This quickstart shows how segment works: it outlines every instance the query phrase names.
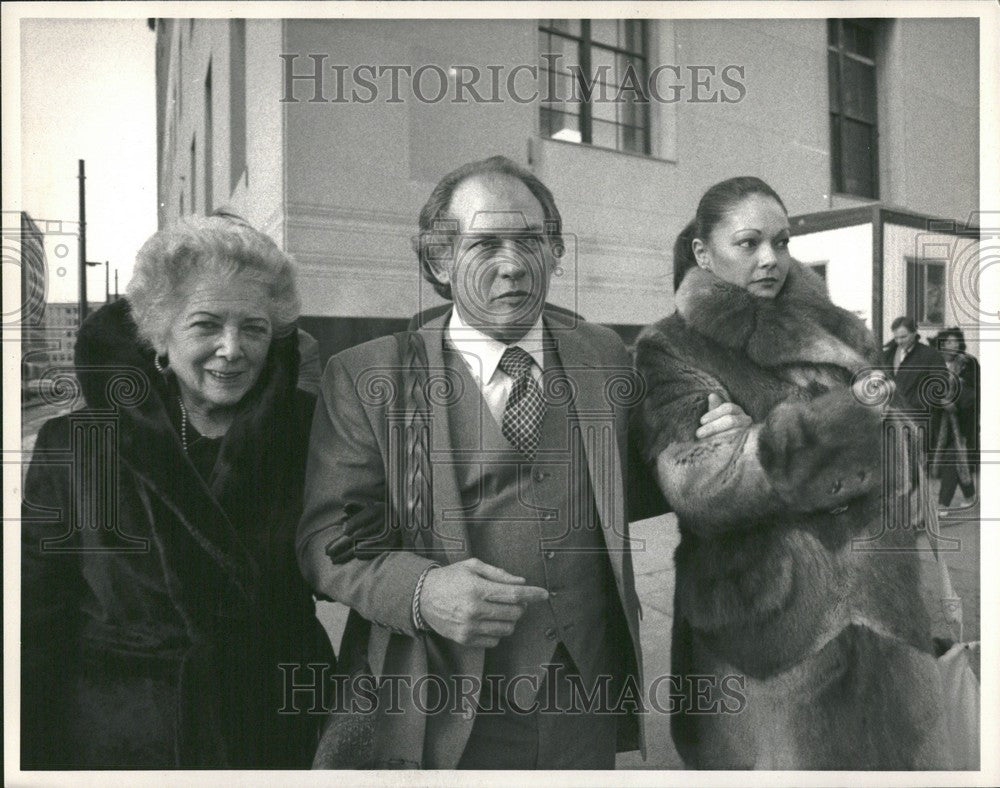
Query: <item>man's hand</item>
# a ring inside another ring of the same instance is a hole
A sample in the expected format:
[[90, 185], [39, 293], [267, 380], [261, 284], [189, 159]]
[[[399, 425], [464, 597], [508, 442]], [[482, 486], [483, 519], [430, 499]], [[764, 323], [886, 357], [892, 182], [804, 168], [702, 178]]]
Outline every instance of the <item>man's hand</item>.
[[720, 396], [714, 393], [710, 393], [708, 399], [708, 411], [701, 418], [700, 422], [702, 426], [696, 431], [696, 438], [703, 439], [720, 435], [727, 432], [746, 428], [750, 426], [752, 422], [751, 418], [737, 405], [731, 402], [723, 402]]
[[463, 645], [488, 648], [496, 646], [501, 638], [510, 635], [528, 604], [548, 600], [548, 592], [544, 588], [525, 585], [525, 580], [474, 558], [454, 564], [433, 569], [426, 575], [419, 599], [421, 615], [428, 626], [441, 635]]

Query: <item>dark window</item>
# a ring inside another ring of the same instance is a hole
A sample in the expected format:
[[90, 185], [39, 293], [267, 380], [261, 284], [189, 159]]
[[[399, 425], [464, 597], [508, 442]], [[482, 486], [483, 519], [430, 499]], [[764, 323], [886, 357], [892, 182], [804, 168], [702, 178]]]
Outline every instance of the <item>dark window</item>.
[[542, 20], [539, 26], [540, 78], [540, 127], [542, 135], [549, 138], [582, 143], [628, 152], [650, 154], [650, 127], [647, 88], [647, 57], [646, 26], [643, 20], [602, 19], [598, 20]]
[[919, 325], [943, 326], [945, 321], [945, 300], [946, 262], [939, 260], [919, 260], [907, 257], [907, 285], [906, 289], [907, 303], [907, 315], [912, 316]]
[[205, 201], [205, 213], [210, 214], [213, 208], [213, 145], [214, 141], [213, 124], [213, 104], [212, 67], [210, 62], [208, 69], [205, 84], [205, 124], [204, 177]]
[[878, 199], [878, 142], [876, 76], [877, 21], [864, 19], [829, 19], [828, 24], [828, 64], [829, 106], [831, 126], [831, 170], [833, 192]]
[[246, 20], [233, 18], [230, 22], [230, 141], [230, 191], [234, 190], [237, 184], [246, 171], [246, 99], [245, 95], [246, 69]]

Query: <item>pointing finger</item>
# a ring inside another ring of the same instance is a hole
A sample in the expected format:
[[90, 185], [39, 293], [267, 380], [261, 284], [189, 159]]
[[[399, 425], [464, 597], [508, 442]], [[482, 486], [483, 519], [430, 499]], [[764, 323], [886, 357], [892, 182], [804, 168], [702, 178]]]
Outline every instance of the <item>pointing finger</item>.
[[485, 595], [486, 601], [510, 604], [528, 604], [536, 602], [548, 600], [548, 591], [544, 588], [533, 586], [522, 586], [507, 584], [495, 584]]

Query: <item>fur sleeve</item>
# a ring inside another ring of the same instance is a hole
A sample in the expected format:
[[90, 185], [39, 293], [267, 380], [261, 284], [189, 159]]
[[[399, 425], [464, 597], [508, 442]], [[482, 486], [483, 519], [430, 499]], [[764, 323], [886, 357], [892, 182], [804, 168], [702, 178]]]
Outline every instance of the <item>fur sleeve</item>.
[[714, 392], [727, 401], [732, 399], [719, 380], [692, 365], [672, 350], [668, 336], [655, 328], [643, 333], [637, 345], [637, 368], [646, 380], [647, 392], [643, 408], [643, 422], [651, 449], [648, 459], [656, 464], [658, 483], [685, 527], [706, 537], [730, 530], [773, 524], [789, 514], [831, 511], [870, 491], [878, 483], [881, 431], [878, 410], [858, 404], [849, 390], [831, 392], [809, 402], [781, 403], [763, 421], [743, 430], [704, 440], [693, 437], [707, 408], [708, 394]]
[[642, 412], [642, 424], [648, 440], [647, 460], [656, 465], [658, 482], [667, 500], [685, 527], [706, 536], [733, 529], [751, 527], [786, 510], [760, 463], [757, 450], [761, 425], [753, 425], [748, 429], [705, 440], [695, 439], [701, 416], [707, 411], [708, 395], [714, 392], [727, 402], [732, 399], [719, 380], [686, 362], [673, 353], [664, 334], [655, 327], [643, 333], [636, 346], [636, 362], [639, 373], [644, 377], [647, 389]]

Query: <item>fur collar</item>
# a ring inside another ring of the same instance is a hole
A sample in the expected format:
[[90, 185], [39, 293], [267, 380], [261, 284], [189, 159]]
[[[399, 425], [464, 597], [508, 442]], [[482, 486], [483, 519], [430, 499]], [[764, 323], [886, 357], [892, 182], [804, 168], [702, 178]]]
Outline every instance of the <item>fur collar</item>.
[[768, 367], [805, 363], [835, 365], [855, 373], [878, 362], [878, 348], [868, 330], [857, 317], [831, 303], [819, 278], [793, 259], [784, 287], [774, 299], [762, 298], [699, 267], [692, 268], [686, 275], [675, 297], [678, 312], [688, 326], [721, 345], [744, 354], [757, 365]]
[[[284, 505], [267, 492], [284, 492], [286, 475], [294, 473], [295, 439], [287, 430], [299, 407], [296, 389], [299, 358], [296, 333], [273, 341], [259, 381], [247, 397], [222, 443], [213, 474], [206, 483], [186, 455], [170, 415], [176, 407], [176, 384], [154, 368], [154, 351], [139, 340], [128, 300], [123, 299], [98, 309], [81, 327], [75, 349], [76, 373], [89, 410], [113, 414], [119, 455], [136, 480], [159, 545], [172, 569], [190, 580], [178, 582], [175, 592], [189, 613], [198, 609], [206, 598], [217, 604], [216, 614], [227, 616], [253, 605], [260, 572], [247, 541], [247, 535], [272, 526], [271, 508]], [[167, 511], [178, 521], [180, 528], [169, 522]]]

